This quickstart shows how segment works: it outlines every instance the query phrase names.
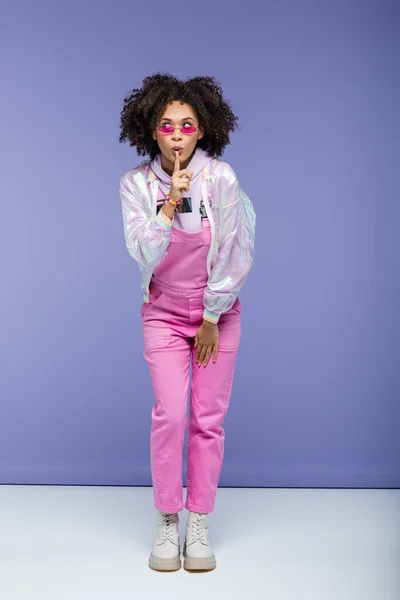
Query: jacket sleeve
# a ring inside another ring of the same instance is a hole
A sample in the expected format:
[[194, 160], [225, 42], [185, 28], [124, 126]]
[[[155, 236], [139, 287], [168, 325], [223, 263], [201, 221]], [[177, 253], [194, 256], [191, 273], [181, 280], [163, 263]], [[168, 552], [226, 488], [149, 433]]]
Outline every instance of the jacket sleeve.
[[253, 206], [250, 200], [240, 187], [238, 179], [232, 168], [226, 163], [216, 184], [218, 197], [220, 237], [220, 244], [216, 260], [212, 266], [207, 285], [204, 292], [203, 301], [204, 306], [203, 319], [217, 324], [221, 314], [230, 310], [244, 284], [252, 264], [254, 256], [255, 226], [256, 218]]
[[144, 209], [142, 198], [147, 190], [140, 191], [134, 180], [135, 174], [127, 172], [120, 180], [119, 193], [122, 205], [123, 223], [127, 249], [129, 253], [138, 263], [141, 270], [145, 267], [155, 267], [162, 262], [170, 242], [173, 220], [169, 219], [161, 209], [155, 217], [148, 215]]

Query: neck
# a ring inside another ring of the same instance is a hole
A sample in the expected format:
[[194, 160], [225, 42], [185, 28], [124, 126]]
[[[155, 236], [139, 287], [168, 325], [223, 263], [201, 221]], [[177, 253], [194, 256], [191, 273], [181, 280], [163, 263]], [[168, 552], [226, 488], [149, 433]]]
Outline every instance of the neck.
[[[164, 171], [170, 176], [172, 177], [173, 172], [174, 168], [174, 163], [168, 159], [162, 154], [161, 155], [161, 166]], [[195, 148], [190, 156], [183, 162], [181, 162], [180, 167], [181, 170], [186, 169], [195, 152]]]

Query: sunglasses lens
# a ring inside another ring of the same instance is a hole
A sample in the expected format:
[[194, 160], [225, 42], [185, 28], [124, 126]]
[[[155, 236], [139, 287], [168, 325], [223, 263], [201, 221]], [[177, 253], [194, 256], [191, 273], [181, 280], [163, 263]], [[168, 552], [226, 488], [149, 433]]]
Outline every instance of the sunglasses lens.
[[169, 134], [173, 132], [174, 130], [174, 128], [172, 126], [168, 125], [163, 125], [159, 127], [158, 126], [158, 130], [163, 133]]
[[197, 128], [193, 126], [189, 126], [187, 127], [185, 126], [180, 130], [184, 133], [188, 134], [194, 133], [197, 129]]

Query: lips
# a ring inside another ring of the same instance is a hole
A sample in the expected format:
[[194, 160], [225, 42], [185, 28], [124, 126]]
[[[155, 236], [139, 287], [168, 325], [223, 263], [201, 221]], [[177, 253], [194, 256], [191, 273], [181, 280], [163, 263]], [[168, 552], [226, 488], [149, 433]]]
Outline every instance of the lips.
[[184, 149], [181, 147], [176, 146], [171, 149], [174, 151], [178, 150], [179, 151]]

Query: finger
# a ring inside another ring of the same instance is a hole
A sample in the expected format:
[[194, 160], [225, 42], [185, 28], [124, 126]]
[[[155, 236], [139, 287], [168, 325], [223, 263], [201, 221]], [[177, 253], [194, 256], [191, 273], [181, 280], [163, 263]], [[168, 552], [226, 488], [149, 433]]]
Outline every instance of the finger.
[[203, 365], [204, 367], [207, 366], [212, 350], [212, 345], [207, 348], [207, 349], [205, 357], [204, 365]]
[[200, 356], [200, 366], [203, 362], [207, 351], [207, 346], [204, 345]]
[[188, 171], [185, 169], [181, 170], [175, 175], [182, 177], [186, 177], [189, 179], [191, 179], [193, 176], [194, 172], [192, 171]]
[[174, 174], [177, 174], [180, 169], [180, 164], [179, 151], [175, 151], [175, 155], [174, 170]]
[[215, 363], [217, 359], [218, 351], [218, 344], [216, 344], [214, 345], [213, 362]]
[[189, 186], [190, 184], [190, 180], [187, 178], [183, 178], [185, 177], [179, 178], [179, 177], [173, 179], [174, 186]]
[[202, 345], [199, 340], [199, 342], [197, 346], [196, 360], [197, 364], [199, 364], [201, 352], [203, 346]]
[[195, 340], [194, 347], [197, 347], [198, 342], [197, 333], [195, 336]]
[[204, 345], [202, 348], [200, 355], [200, 361], [199, 366], [200, 364], [200, 367], [203, 362], [207, 349], [208, 348]]
[[176, 184], [176, 186], [179, 190], [181, 192], [188, 191], [189, 189], [189, 187], [185, 184], [178, 184], [180, 183]]
[[173, 180], [173, 185], [180, 190], [186, 189], [187, 191], [189, 188], [189, 184], [188, 180], [184, 180], [184, 179], [179, 178]]
[[185, 179], [180, 177], [176, 178], [174, 178], [174, 184], [175, 186], [182, 185], [188, 185], [189, 183], [189, 181], [186, 177]]

